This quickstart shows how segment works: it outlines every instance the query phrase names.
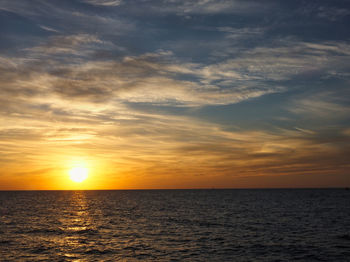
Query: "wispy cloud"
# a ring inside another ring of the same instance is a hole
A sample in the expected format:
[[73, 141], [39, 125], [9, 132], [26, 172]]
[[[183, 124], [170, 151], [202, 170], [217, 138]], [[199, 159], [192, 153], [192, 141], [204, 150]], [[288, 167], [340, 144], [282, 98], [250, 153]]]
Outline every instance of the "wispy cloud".
[[59, 31], [54, 29], [53, 28], [42, 25], [40, 27], [45, 30], [51, 32], [59, 33]]
[[108, 6], [106, 7], [115, 6], [119, 6], [122, 2], [122, 0], [84, 0], [86, 1], [81, 1], [83, 2], [94, 5], [99, 6]]
[[163, 12], [171, 12], [175, 13], [179, 15], [186, 14], [217, 14], [249, 12], [247, 11], [250, 10], [253, 12], [258, 12], [264, 10], [266, 7], [267, 3], [264, 5], [258, 3], [254, 1], [243, 1], [237, 0], [233, 1], [227, 0], [194, 0], [186, 1], [178, 0], [180, 1], [166, 0], [161, 1], [149, 1], [150, 8], [155, 10], [157, 9]]
[[86, 34], [78, 34], [80, 35], [56, 36], [50, 37], [49, 41], [46, 42], [41, 45], [31, 48], [30, 51], [37, 53], [44, 53], [51, 54], [60, 53], [79, 54], [83, 54], [83, 48], [91, 44], [100, 44], [103, 42], [95, 36]]
[[321, 93], [307, 97], [297, 99], [289, 106], [289, 110], [294, 113], [305, 116], [327, 119], [337, 119], [341, 118], [345, 119], [349, 116], [350, 112], [350, 107], [348, 103], [349, 102], [345, 97], [345, 99], [334, 93], [330, 92], [324, 92], [326, 93]]
[[[47, 42], [26, 50], [27, 56], [34, 58], [26, 62], [17, 62], [17, 72], [10, 72], [4, 68], [3, 80], [13, 87], [6, 92], [9, 92], [20, 89], [23, 94], [34, 95], [40, 93], [50, 95], [50, 90], [68, 99], [86, 99], [92, 101], [104, 101], [112, 98], [123, 101], [152, 103], [156, 104], [183, 105], [191, 106], [213, 104], [229, 104], [274, 92], [280, 92], [284, 88], [276, 87], [269, 87], [265, 85], [243, 84], [239, 81], [250, 78], [234, 71], [226, 65], [212, 66], [204, 66], [200, 64], [182, 63], [174, 58], [171, 52], [160, 51], [155, 53], [148, 53], [138, 56], [126, 56], [122, 59], [110, 60], [93, 60], [89, 59], [94, 52], [100, 48], [115, 48], [114, 44], [109, 45], [92, 35], [81, 34], [69, 36], [53, 36]], [[185, 80], [185, 75], [190, 76], [195, 80]], [[2, 60], [8, 63], [9, 59], [4, 58]], [[60, 56], [63, 54], [70, 55], [65, 57]], [[45, 59], [45, 63], [39, 62], [43, 59]], [[30, 86], [26, 83], [31, 80]], [[71, 54], [78, 57], [74, 59]], [[17, 90], [14, 95], [18, 96]]]

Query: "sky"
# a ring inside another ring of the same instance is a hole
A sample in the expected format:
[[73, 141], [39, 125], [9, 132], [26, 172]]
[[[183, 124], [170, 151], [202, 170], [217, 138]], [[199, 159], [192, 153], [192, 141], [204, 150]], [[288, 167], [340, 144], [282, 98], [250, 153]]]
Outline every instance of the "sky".
[[[77, 189], [233, 188], [320, 187], [350, 187], [350, 3], [346, 0], [319, 1], [289, 0], [282, 1], [272, 0], [74, 0], [0, 0], [0, 190]], [[73, 168], [83, 166], [90, 171], [88, 179], [80, 184], [70, 181], [68, 173]]]

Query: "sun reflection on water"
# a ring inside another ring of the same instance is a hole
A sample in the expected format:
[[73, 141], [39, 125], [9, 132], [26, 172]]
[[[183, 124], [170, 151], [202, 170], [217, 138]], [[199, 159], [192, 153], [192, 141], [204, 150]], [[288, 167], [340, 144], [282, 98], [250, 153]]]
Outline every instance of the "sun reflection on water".
[[69, 258], [78, 258], [82, 251], [86, 250], [89, 243], [89, 234], [93, 234], [96, 230], [94, 226], [93, 220], [89, 210], [89, 206], [86, 197], [86, 192], [82, 191], [73, 191], [70, 200], [69, 205], [65, 211], [63, 216], [60, 220], [62, 227], [61, 229], [66, 233], [66, 237], [64, 239], [64, 243], [66, 247], [66, 253], [63, 255]]

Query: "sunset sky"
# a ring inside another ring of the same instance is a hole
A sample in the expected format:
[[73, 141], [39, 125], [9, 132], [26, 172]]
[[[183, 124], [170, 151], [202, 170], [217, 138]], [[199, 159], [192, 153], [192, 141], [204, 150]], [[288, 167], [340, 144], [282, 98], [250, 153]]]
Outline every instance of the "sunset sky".
[[[350, 187], [350, 1], [248, 0], [51, 0], [0, 0], [0, 190], [27, 189], [98, 189], [209, 188], [303, 187]], [[89, 174], [85, 181], [78, 183], [69, 179], [69, 171], [76, 167], [87, 169]]]

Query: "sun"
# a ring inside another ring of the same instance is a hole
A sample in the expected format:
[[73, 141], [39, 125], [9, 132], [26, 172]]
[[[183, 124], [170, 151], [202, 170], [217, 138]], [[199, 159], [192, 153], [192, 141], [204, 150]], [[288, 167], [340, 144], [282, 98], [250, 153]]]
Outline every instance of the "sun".
[[69, 171], [70, 179], [75, 182], [80, 183], [87, 179], [88, 175], [88, 170], [87, 168], [82, 166], [78, 166], [78, 167], [71, 168]]

